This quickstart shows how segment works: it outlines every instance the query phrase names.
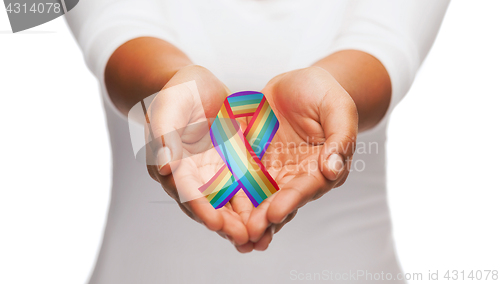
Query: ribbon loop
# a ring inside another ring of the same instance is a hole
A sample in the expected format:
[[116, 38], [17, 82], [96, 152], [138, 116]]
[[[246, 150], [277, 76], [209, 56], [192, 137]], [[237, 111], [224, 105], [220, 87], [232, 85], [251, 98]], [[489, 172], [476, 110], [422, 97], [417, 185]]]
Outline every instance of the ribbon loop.
[[[233, 94], [227, 97], [210, 129], [212, 143], [223, 160], [225, 164], [208, 182], [199, 189], [216, 209], [223, 207], [240, 189], [244, 191], [255, 207], [268, 197], [280, 189], [275, 181], [266, 170], [261, 160], [279, 127], [279, 123], [264, 95], [259, 92], [246, 91]], [[251, 120], [243, 134], [235, 118], [251, 116]]]

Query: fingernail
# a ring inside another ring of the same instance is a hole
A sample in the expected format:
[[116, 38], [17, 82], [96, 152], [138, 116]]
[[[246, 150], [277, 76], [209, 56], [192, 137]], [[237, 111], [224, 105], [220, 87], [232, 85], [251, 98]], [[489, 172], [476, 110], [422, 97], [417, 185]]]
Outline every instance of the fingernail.
[[331, 170], [337, 174], [342, 170], [344, 166], [344, 162], [342, 156], [338, 155], [340, 154], [333, 153], [328, 159], [328, 166], [330, 170]]
[[157, 158], [157, 162], [158, 170], [160, 173], [161, 175], [161, 169], [168, 164], [171, 160], [171, 153], [169, 148], [167, 147], [163, 147], [158, 151]]

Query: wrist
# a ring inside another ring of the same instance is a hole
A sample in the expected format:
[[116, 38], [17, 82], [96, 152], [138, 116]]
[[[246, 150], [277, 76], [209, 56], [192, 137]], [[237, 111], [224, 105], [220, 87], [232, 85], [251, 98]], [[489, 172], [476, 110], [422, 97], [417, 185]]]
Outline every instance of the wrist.
[[359, 117], [359, 132], [372, 128], [380, 122], [387, 112], [391, 98], [391, 81], [386, 69], [379, 60], [367, 53], [355, 50], [344, 50], [333, 54], [315, 63], [314, 66], [318, 66], [328, 71], [339, 83], [347, 92], [355, 102]]
[[112, 102], [122, 113], [126, 115], [132, 106], [144, 98], [161, 90], [174, 74], [183, 67], [192, 64], [185, 54], [174, 46], [169, 43], [156, 38], [143, 37], [134, 39], [123, 44], [112, 54], [106, 66], [105, 73], [105, 82], [108, 93]]

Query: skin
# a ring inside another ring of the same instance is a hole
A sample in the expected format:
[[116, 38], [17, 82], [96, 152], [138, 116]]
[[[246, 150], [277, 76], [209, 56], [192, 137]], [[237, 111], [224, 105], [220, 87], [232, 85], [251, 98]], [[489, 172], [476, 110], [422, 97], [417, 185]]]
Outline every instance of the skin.
[[[184, 128], [189, 123], [205, 117], [214, 118], [226, 96], [230, 94], [226, 86], [207, 69], [193, 64], [185, 54], [174, 46], [159, 39], [145, 37], [132, 40], [124, 44], [115, 51], [108, 62], [105, 72], [105, 81], [110, 98], [120, 111], [126, 115], [132, 106], [154, 93], [161, 91], [151, 104], [148, 110], [151, 128], [146, 127], [146, 135], [163, 138], [148, 148], [148, 156], [158, 160], [158, 165], [148, 165], [148, 171], [152, 178], [159, 182], [167, 193], [178, 202], [180, 208], [190, 217], [228, 240], [242, 253], [267, 249], [274, 235], [295, 216], [300, 207], [320, 197], [331, 189], [342, 185], [348, 176], [358, 131], [365, 131], [375, 126], [383, 117], [389, 106], [391, 95], [391, 84], [389, 76], [383, 65], [374, 57], [361, 51], [351, 50], [340, 51], [322, 59], [310, 67], [281, 74], [272, 79], [262, 90], [281, 124], [262, 161], [281, 189], [255, 208], [243, 192], [238, 192], [223, 208], [215, 210], [205, 197], [196, 195], [198, 187], [206, 183], [224, 163], [213, 148], [208, 133], [208, 125], [196, 124], [200, 127]], [[173, 92], [168, 88], [195, 80], [201, 101], [192, 100], [193, 94], [188, 90]], [[247, 117], [237, 120], [244, 131], [248, 121]], [[192, 197], [190, 201], [182, 202], [181, 197], [187, 194]]]

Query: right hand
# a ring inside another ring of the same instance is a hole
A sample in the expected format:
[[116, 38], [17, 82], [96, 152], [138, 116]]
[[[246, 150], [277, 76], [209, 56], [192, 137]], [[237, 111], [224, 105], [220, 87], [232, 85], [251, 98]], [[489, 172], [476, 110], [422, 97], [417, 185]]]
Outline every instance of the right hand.
[[[209, 71], [203, 67], [191, 65], [180, 69], [169, 81], [158, 94], [152, 102], [148, 109], [148, 114], [150, 125], [146, 125], [146, 138], [150, 135], [154, 140], [147, 149], [148, 161], [148, 171], [151, 177], [160, 183], [165, 191], [176, 201], [185, 214], [233, 243], [240, 252], [250, 252], [253, 248], [253, 244], [249, 240], [246, 224], [253, 206], [249, 199], [243, 194], [239, 193], [223, 207], [216, 210], [197, 189], [207, 182], [224, 164], [211, 142], [209, 131], [209, 122], [211, 118], [215, 118], [224, 100], [229, 94], [228, 88]], [[247, 121], [239, 121], [243, 128]], [[195, 87], [192, 81], [197, 82]]]

